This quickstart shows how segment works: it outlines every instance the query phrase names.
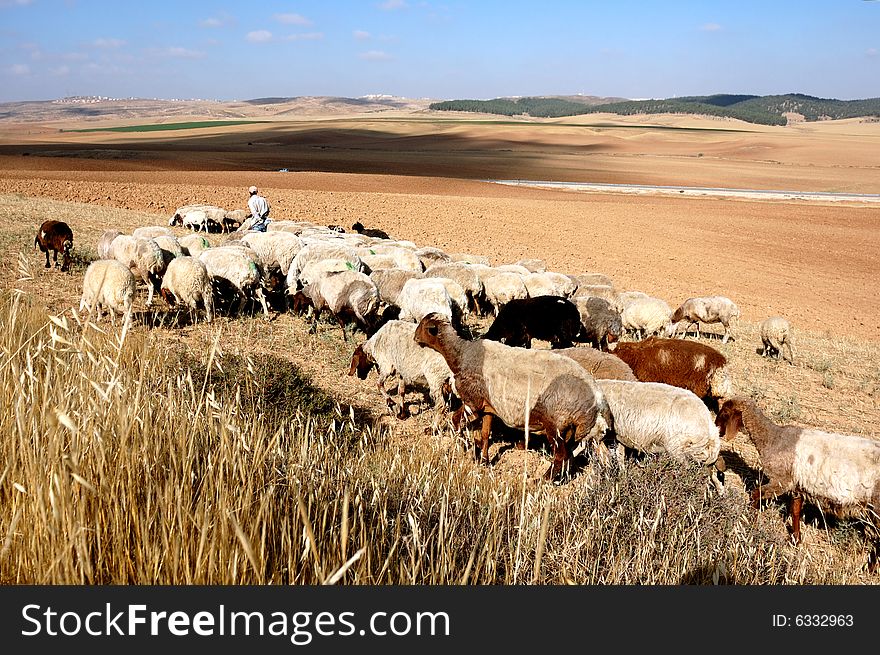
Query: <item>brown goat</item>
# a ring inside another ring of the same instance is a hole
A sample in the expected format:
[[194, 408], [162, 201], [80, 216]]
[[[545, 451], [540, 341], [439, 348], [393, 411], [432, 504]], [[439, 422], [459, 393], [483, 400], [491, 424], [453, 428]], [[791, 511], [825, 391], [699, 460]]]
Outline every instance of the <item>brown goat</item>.
[[652, 337], [640, 342], [619, 342], [612, 352], [629, 365], [638, 380], [645, 382], [660, 382], [690, 390], [703, 400], [710, 408], [715, 409], [719, 401], [732, 395], [731, 385], [726, 372], [727, 358], [723, 353], [703, 343], [669, 338]]
[[33, 247], [38, 247], [46, 256], [45, 268], [50, 268], [49, 256], [52, 251], [54, 264], [58, 267], [58, 252], [62, 253], [61, 271], [69, 271], [72, 261], [71, 252], [73, 244], [73, 232], [67, 223], [55, 220], [48, 220], [43, 222], [36, 234]]

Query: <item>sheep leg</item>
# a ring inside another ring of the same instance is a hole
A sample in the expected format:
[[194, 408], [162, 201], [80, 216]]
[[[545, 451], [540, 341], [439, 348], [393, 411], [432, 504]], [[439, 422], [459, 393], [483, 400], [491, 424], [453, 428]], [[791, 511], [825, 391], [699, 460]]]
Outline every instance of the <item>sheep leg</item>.
[[798, 493], [793, 493], [789, 502], [789, 513], [791, 514], [792, 524], [792, 535], [795, 544], [800, 544], [801, 540], [800, 523], [801, 514], [803, 503], [803, 496]]
[[265, 318], [269, 319], [269, 311], [264, 291], [263, 291], [262, 287], [257, 287], [254, 294], [261, 304], [264, 314]]
[[760, 502], [765, 499], [785, 493], [786, 489], [777, 483], [771, 483], [763, 485], [759, 484], [751, 493], [751, 500], [753, 508], [760, 511]]
[[[791, 346], [788, 342], [784, 342], [783, 347], [787, 347], [788, 351], [788, 360], [791, 365], [793, 365], [793, 355]], [[785, 356], [784, 351], [782, 355], [784, 361], [785, 360]]]
[[480, 438], [478, 456], [478, 461], [484, 464], [488, 465], [489, 463], [488, 448], [489, 444], [489, 438], [491, 430], [491, 426], [493, 415], [489, 413], [484, 413], [482, 417], [482, 422], [480, 434]]
[[405, 395], [406, 391], [404, 378], [400, 376], [397, 389], [397, 408], [398, 406], [397, 417], [400, 419], [405, 419], [408, 415], [405, 405]]

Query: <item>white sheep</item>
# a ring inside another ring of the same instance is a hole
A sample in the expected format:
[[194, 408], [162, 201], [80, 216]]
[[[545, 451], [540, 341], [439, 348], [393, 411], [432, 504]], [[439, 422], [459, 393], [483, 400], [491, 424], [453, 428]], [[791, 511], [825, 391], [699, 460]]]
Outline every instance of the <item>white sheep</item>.
[[468, 300], [467, 307], [472, 311], [479, 311], [479, 300], [484, 297], [484, 290], [483, 283], [477, 271], [473, 265], [459, 262], [439, 262], [432, 265], [424, 271], [424, 277], [448, 278], [458, 283], [465, 292]]
[[363, 263], [353, 247], [347, 245], [339, 240], [318, 240], [300, 237], [305, 243], [300, 251], [296, 254], [291, 263], [286, 276], [287, 289], [292, 293], [306, 282], [300, 280], [300, 274], [307, 264], [325, 259], [340, 259], [351, 264], [348, 269], [363, 272], [364, 268]]
[[178, 238], [178, 242], [180, 245], [184, 255], [196, 257], [204, 250], [212, 247], [210, 241], [204, 236], [197, 234], [188, 234]]
[[174, 236], [173, 232], [170, 228], [161, 226], [145, 226], [136, 228], [133, 230], [131, 236], [138, 238], [153, 238], [161, 235], [170, 236]]
[[632, 334], [638, 339], [652, 335], [667, 336], [672, 333], [672, 311], [668, 304], [661, 299], [652, 297], [635, 297], [625, 305], [621, 312], [621, 323], [624, 330]]
[[[407, 385], [426, 385], [435, 410], [434, 427], [436, 428], [447, 405], [446, 398], [452, 389], [452, 373], [443, 357], [437, 352], [429, 348], [421, 348], [414, 340], [416, 324], [407, 321], [391, 320], [355, 349], [352, 357], [349, 375], [357, 375], [361, 380], [366, 379], [371, 368], [375, 366], [378, 374], [377, 386], [390, 409], [395, 406], [398, 419], [406, 416], [404, 401]], [[396, 375], [398, 379], [396, 398], [389, 395], [385, 388], [386, 380]]]
[[166, 263], [162, 250], [154, 239], [137, 237], [126, 235], [118, 235], [112, 242], [110, 248], [110, 254], [112, 258], [127, 266], [137, 278], [141, 279], [146, 284], [148, 291], [147, 306], [151, 305], [154, 293], [160, 283], [165, 270]]
[[376, 285], [378, 289], [380, 297], [380, 301], [388, 305], [392, 305], [397, 306], [399, 296], [404, 285], [408, 280], [421, 277], [421, 275], [413, 271], [407, 271], [391, 268], [393, 269], [385, 269], [373, 270], [369, 275]]
[[99, 321], [105, 308], [109, 311], [111, 323], [115, 324], [115, 314], [120, 313], [126, 321], [131, 314], [136, 285], [136, 281], [134, 275], [128, 267], [114, 259], [103, 259], [92, 262], [87, 268], [83, 281], [83, 291], [79, 307], [80, 310], [96, 311]]
[[545, 271], [540, 273], [530, 272], [522, 277], [530, 298], [543, 295], [552, 296], [558, 296], [567, 298], [577, 289], [577, 284], [564, 274], [552, 271]]
[[[793, 338], [791, 325], [789, 321], [782, 317], [776, 316], [765, 319], [760, 325], [760, 336], [763, 344], [762, 355], [768, 357], [779, 359], [780, 355], [791, 364], [794, 364], [793, 359], [792, 344]], [[786, 359], [786, 350], [787, 349], [788, 356]]]
[[710, 479], [720, 496], [724, 492], [723, 481], [719, 473], [724, 470], [723, 459], [719, 460], [720, 444], [719, 430], [704, 402], [691, 391], [667, 384], [613, 379], [597, 379], [597, 383], [602, 390], [610, 408], [613, 419], [612, 432], [617, 441], [618, 464], [624, 465], [624, 447], [647, 453], [666, 453], [678, 461], [693, 461], [710, 469]]
[[544, 260], [536, 258], [524, 258], [514, 264], [525, 267], [529, 271], [535, 273], [544, 273], [547, 269], [546, 263]]
[[788, 509], [792, 519], [792, 533], [795, 543], [800, 543], [800, 518], [804, 499], [837, 517], [861, 517], [874, 526], [873, 545], [869, 561], [870, 570], [876, 570], [880, 553], [880, 440], [862, 436], [829, 432], [793, 425], [777, 425], [768, 418], [753, 400], [743, 397], [736, 397], [726, 401], [721, 407], [716, 418], [723, 439], [732, 440], [740, 430], [745, 432], [757, 450], [763, 474], [769, 479], [769, 483], [758, 485], [751, 493], [752, 504], [758, 510], [762, 499], [789, 494]]
[[153, 238], [162, 251], [166, 269], [169, 263], [175, 258], [183, 256], [183, 250], [181, 245], [175, 236], [165, 235], [159, 235]]
[[110, 229], [104, 231], [98, 241], [96, 248], [98, 259], [112, 259], [113, 257], [111, 249], [112, 243], [115, 238], [123, 233], [121, 231], [114, 229]]
[[[379, 258], [384, 256], [389, 258], [391, 265], [382, 267], [392, 267], [404, 270], [410, 270], [421, 274], [424, 270], [424, 267], [419, 257], [411, 249], [395, 244], [385, 242], [373, 245], [356, 247], [356, 252], [372, 270], [373, 266], [366, 259], [370, 257]], [[378, 258], [373, 261], [380, 261]]]
[[260, 257], [266, 267], [277, 269], [286, 278], [293, 260], [304, 246], [302, 240], [295, 235], [285, 231], [273, 232], [252, 232], [241, 237], [241, 241], [251, 247]]
[[523, 276], [515, 272], [502, 271], [482, 278], [485, 299], [496, 317], [502, 307], [512, 300], [517, 299], [523, 299], [529, 297], [528, 291], [523, 280]]
[[685, 300], [673, 313], [671, 320], [674, 324], [673, 337], [678, 333], [679, 327], [683, 326], [683, 333], [685, 337], [691, 325], [696, 325], [696, 337], [700, 336], [700, 323], [721, 323], [724, 328], [722, 343], [726, 343], [730, 335], [730, 325], [740, 317], [740, 311], [737, 305], [727, 297], [715, 295], [716, 296], [695, 297]]
[[202, 306], [205, 311], [206, 322], [211, 323], [213, 319], [213, 295], [211, 281], [207, 268], [203, 262], [193, 256], [179, 256], [170, 261], [163, 277], [160, 289], [160, 296], [172, 307], [179, 302], [185, 304], [193, 315]]
[[453, 426], [457, 428], [463, 417], [482, 419], [482, 429], [479, 440], [475, 440], [475, 451], [483, 462], [488, 463], [488, 445], [493, 415], [512, 429], [527, 429], [545, 434], [553, 450], [553, 462], [544, 477], [548, 479], [557, 479], [569, 465], [571, 448], [581, 442], [590, 441], [599, 442], [612, 424], [612, 417], [603, 393], [592, 376], [573, 360], [549, 350], [516, 348], [484, 339], [466, 340], [458, 336], [449, 320], [437, 314], [430, 314], [419, 322], [414, 338], [419, 345], [431, 348], [442, 355], [453, 374], [455, 390], [463, 404], [453, 417]]
[[453, 308], [454, 304], [442, 280], [438, 278], [415, 278], [405, 282], [398, 298], [397, 305], [400, 309], [399, 319], [418, 323], [423, 318], [429, 314], [434, 313], [440, 314], [452, 322], [456, 313]]
[[623, 333], [621, 315], [615, 305], [600, 297], [582, 297], [576, 296], [571, 299], [578, 309], [583, 327], [585, 340], [597, 349], [610, 350], [610, 344], [619, 340]]
[[264, 291], [264, 283], [261, 271], [255, 259], [255, 255], [249, 255], [246, 248], [224, 247], [217, 247], [205, 250], [199, 254], [198, 258], [205, 266], [214, 286], [225, 283], [231, 286], [238, 296], [239, 302], [236, 309], [240, 309], [250, 297], [254, 297], [260, 302], [265, 318], [269, 319], [269, 311]]
[[345, 270], [319, 274], [294, 295], [294, 306], [304, 298], [309, 300], [314, 311], [314, 317], [311, 330], [316, 332], [318, 319], [323, 311], [329, 311], [336, 319], [342, 329], [343, 339], [347, 341], [346, 322], [352, 322], [365, 333], [369, 333], [375, 321], [379, 305], [378, 289], [368, 275], [359, 271]]
[[442, 263], [451, 261], [449, 255], [441, 249], [430, 246], [426, 246], [413, 251], [420, 260], [425, 270], [435, 263]]

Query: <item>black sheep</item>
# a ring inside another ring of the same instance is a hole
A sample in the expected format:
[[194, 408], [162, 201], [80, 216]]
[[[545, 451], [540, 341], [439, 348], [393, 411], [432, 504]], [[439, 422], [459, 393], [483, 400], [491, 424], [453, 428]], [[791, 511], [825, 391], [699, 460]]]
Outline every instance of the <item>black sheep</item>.
[[383, 230], [375, 228], [365, 228], [363, 224], [359, 221], [353, 224], [351, 229], [360, 234], [370, 237], [385, 239], [390, 239], [391, 237]]
[[566, 298], [559, 296], [537, 296], [529, 298], [511, 300], [502, 307], [493, 323], [482, 338], [502, 342], [509, 346], [530, 348], [532, 339], [538, 339], [550, 342], [552, 348], [573, 348], [574, 342], [584, 342], [585, 336], [577, 306]]

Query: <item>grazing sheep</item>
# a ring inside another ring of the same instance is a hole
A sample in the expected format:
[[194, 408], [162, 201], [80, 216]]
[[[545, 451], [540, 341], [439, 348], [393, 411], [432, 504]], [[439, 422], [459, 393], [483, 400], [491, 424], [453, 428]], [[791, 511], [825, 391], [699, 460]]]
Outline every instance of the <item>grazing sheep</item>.
[[535, 258], [530, 258], [528, 259], [522, 259], [515, 263], [517, 265], [522, 266], [530, 272], [537, 273], [543, 273], [548, 269], [544, 260]]
[[176, 237], [167, 235], [159, 235], [153, 238], [162, 251], [164, 262], [167, 270], [167, 265], [175, 258], [183, 256], [183, 249]]
[[128, 267], [113, 258], [93, 261], [87, 268], [83, 281], [83, 291], [79, 307], [80, 310], [96, 311], [98, 320], [102, 317], [104, 308], [108, 310], [111, 319], [111, 323], [115, 325], [115, 314], [120, 313], [126, 321], [131, 314], [136, 285], [136, 281], [134, 275]]
[[418, 323], [423, 318], [429, 314], [436, 313], [444, 316], [458, 328], [457, 311], [443, 281], [438, 278], [415, 278], [405, 282], [398, 299], [397, 306], [401, 308], [399, 319]]
[[152, 304], [154, 292], [158, 290], [166, 265], [162, 249], [153, 238], [136, 237], [127, 235], [118, 235], [112, 242], [110, 248], [111, 257], [127, 266], [138, 279], [142, 280], [147, 287], [148, 293], [147, 306]]
[[131, 236], [135, 238], [143, 238], [147, 239], [156, 237], [157, 236], [174, 236], [173, 232], [170, 228], [162, 226], [144, 226], [133, 229]]
[[112, 259], [113, 257], [111, 247], [113, 240], [123, 232], [115, 229], [111, 229], [103, 232], [97, 243], [96, 250], [98, 259]]
[[[438, 425], [442, 413], [447, 407], [446, 401], [452, 382], [452, 373], [443, 357], [437, 352], [428, 348], [422, 348], [413, 340], [417, 324], [391, 319], [368, 339], [357, 347], [353, 353], [349, 375], [356, 375], [364, 381], [372, 367], [376, 366], [378, 375], [377, 387], [391, 410], [396, 407], [395, 415], [402, 420], [406, 415], [404, 400], [407, 385], [427, 385], [435, 410], [434, 428]], [[399, 378], [396, 399], [389, 395], [385, 388], [386, 380], [395, 375]]]
[[618, 464], [624, 465], [625, 447], [646, 453], [666, 453], [681, 462], [691, 460], [708, 468], [711, 482], [721, 496], [724, 492], [722, 473], [725, 468], [723, 459], [719, 459], [720, 447], [719, 431], [706, 405], [693, 393], [685, 389], [661, 383], [605, 379], [596, 379], [605, 396], [613, 417], [613, 427], [611, 432], [617, 441]]
[[72, 262], [71, 253], [74, 235], [69, 225], [63, 221], [53, 220], [47, 220], [42, 223], [35, 236], [34, 247], [45, 253], [46, 262], [45, 267], [50, 268], [49, 256], [52, 251], [54, 265], [58, 267], [58, 252], [62, 253], [61, 271], [65, 272], [69, 270]]
[[228, 233], [233, 232], [241, 227], [241, 226], [248, 217], [248, 212], [243, 209], [234, 209], [226, 212], [219, 227], [221, 232]]
[[239, 302], [235, 309], [240, 309], [248, 299], [255, 298], [260, 302], [265, 318], [269, 319], [269, 311], [264, 291], [264, 281], [262, 273], [255, 258], [255, 254], [249, 254], [246, 248], [227, 247], [223, 246], [205, 250], [199, 254], [198, 260], [204, 264], [212, 281], [212, 286], [216, 289], [221, 285], [230, 286], [237, 296]]
[[205, 311], [206, 322], [211, 323], [213, 319], [213, 295], [211, 282], [206, 265], [196, 258], [191, 256], [179, 256], [170, 261], [163, 277], [160, 289], [160, 295], [172, 308], [179, 302], [185, 304], [193, 315], [202, 306]]
[[553, 350], [557, 353], [569, 357], [578, 363], [596, 379], [614, 379], [632, 381], [638, 381], [631, 368], [621, 359], [610, 353], [603, 352], [592, 347], [573, 347]]
[[184, 255], [196, 257], [203, 251], [211, 247], [212, 247], [210, 241], [202, 235], [194, 234], [188, 234], [178, 238], [178, 242], [180, 245]]
[[475, 451], [482, 462], [488, 463], [488, 447], [492, 418], [496, 417], [510, 428], [543, 432], [550, 444], [553, 452], [553, 462], [545, 474], [546, 479], [556, 479], [567, 470], [572, 446], [589, 440], [600, 441], [613, 421], [607, 403], [595, 380], [578, 364], [569, 358], [547, 350], [528, 350], [481, 339], [471, 341], [460, 338], [446, 317], [431, 313], [420, 321], [414, 335], [417, 344], [440, 352], [453, 374], [455, 390], [463, 404], [453, 417], [453, 425], [457, 428], [463, 416], [483, 420], [479, 441], [475, 440]]
[[573, 297], [572, 300], [578, 308], [584, 332], [584, 340], [595, 348], [608, 351], [611, 344], [619, 340], [623, 332], [622, 323], [620, 313], [609, 301], [599, 297]]
[[528, 291], [521, 275], [513, 272], [499, 272], [490, 276], [483, 277], [484, 296], [487, 304], [492, 308], [492, 312], [497, 317], [500, 311], [505, 305], [514, 300], [529, 298]]
[[524, 266], [520, 264], [501, 264], [493, 267], [496, 271], [502, 272], [515, 273], [521, 276], [525, 276], [531, 274], [530, 270]]
[[654, 335], [667, 336], [672, 334], [672, 311], [668, 304], [661, 299], [652, 297], [638, 297], [629, 301], [623, 308], [621, 312], [621, 323], [624, 330], [638, 339]]
[[424, 277], [428, 278], [432, 277], [447, 278], [455, 281], [463, 288], [467, 296], [467, 309], [475, 312], [479, 311], [479, 302], [484, 293], [483, 284], [478, 273], [472, 266], [463, 263], [443, 262], [434, 264], [424, 271]]
[[608, 303], [613, 305], [619, 314], [620, 310], [619, 306], [620, 302], [618, 294], [614, 287], [609, 285], [579, 285], [571, 297], [573, 300], [582, 298], [587, 299], [594, 297], [605, 299]]
[[415, 250], [414, 253], [421, 261], [424, 269], [428, 269], [432, 265], [438, 263], [445, 263], [451, 261], [449, 255], [442, 250], [431, 246], [427, 246]]
[[[380, 268], [398, 268], [404, 270], [409, 270], [419, 273], [424, 272], [424, 267], [419, 257], [411, 250], [399, 245], [383, 244], [356, 247], [356, 252], [371, 269]], [[381, 265], [374, 265], [370, 263], [370, 258], [374, 262]]]
[[568, 298], [575, 290], [577, 285], [567, 276], [563, 274], [551, 271], [546, 271], [539, 273], [529, 273], [523, 276], [523, 281], [530, 297], [545, 296], [557, 296]]
[[307, 264], [321, 260], [332, 259], [340, 259], [349, 263], [349, 270], [364, 271], [364, 265], [354, 248], [339, 242], [305, 240], [302, 248], [294, 257], [289, 267], [286, 279], [287, 287], [292, 293], [306, 282], [300, 279], [300, 274]]
[[687, 389], [694, 393], [713, 409], [719, 401], [732, 396], [732, 387], [727, 371], [727, 359], [723, 353], [701, 342], [685, 341], [678, 339], [653, 337], [641, 342], [619, 342], [612, 352], [628, 364], [639, 381], [647, 382], [660, 382]]
[[571, 348], [575, 341], [582, 342], [584, 338], [580, 315], [577, 306], [566, 298], [560, 296], [542, 295], [541, 296], [512, 300], [503, 306], [494, 321], [482, 338], [500, 342], [513, 347], [530, 348], [532, 339], [538, 339], [550, 342], [552, 348]]
[[169, 221], [169, 226], [179, 225], [190, 229], [194, 231], [202, 231], [209, 232], [211, 227], [217, 228], [223, 224], [228, 212], [223, 208], [208, 204], [199, 203], [178, 207], [172, 215]]
[[472, 254], [473, 253], [449, 253], [450, 262], [458, 262], [472, 264], [482, 264], [487, 266], [491, 266], [491, 262], [489, 258], [485, 256]]
[[683, 333], [685, 337], [690, 326], [696, 324], [697, 332], [696, 337], [700, 336], [700, 323], [721, 323], [724, 328], [722, 343], [726, 343], [730, 335], [730, 325], [740, 317], [740, 311], [737, 305], [725, 296], [714, 296], [689, 298], [680, 305], [671, 316], [671, 320], [674, 324], [673, 335], [677, 334], [680, 325], [684, 325]]
[[589, 286], [593, 285], [606, 286], [614, 287], [613, 283], [610, 277], [604, 274], [592, 272], [586, 272], [568, 276], [579, 286]]
[[391, 269], [385, 269], [373, 270], [369, 275], [378, 288], [381, 302], [387, 305], [397, 305], [399, 296], [404, 285], [408, 280], [421, 277], [417, 272], [397, 269]]
[[800, 516], [804, 499], [839, 517], [858, 516], [869, 519], [874, 529], [872, 550], [869, 556], [869, 567], [872, 572], [876, 570], [880, 553], [880, 440], [855, 435], [832, 433], [794, 425], [778, 425], [771, 421], [751, 399], [737, 396], [722, 404], [716, 419], [723, 439], [732, 440], [741, 429], [745, 432], [758, 451], [762, 471], [769, 479], [769, 484], [760, 484], [752, 491], [751, 498], [754, 507], [759, 510], [761, 499], [790, 493], [788, 508], [792, 518], [792, 535], [796, 543], [800, 542]]
[[389, 239], [391, 238], [388, 233], [380, 229], [374, 228], [366, 228], [359, 220], [352, 225], [351, 229], [357, 233], [366, 236], [383, 239]]
[[294, 258], [302, 249], [304, 245], [301, 239], [295, 235], [287, 232], [270, 232], [252, 232], [241, 237], [241, 241], [253, 249], [260, 257], [266, 267], [278, 270], [286, 278]]
[[[760, 325], [760, 334], [763, 346], [762, 355], [768, 357], [779, 359], [781, 354], [783, 359], [793, 365], [792, 340], [793, 342], [792, 330], [790, 322], [786, 319], [782, 317], [777, 316], [765, 319]], [[788, 357], [785, 356], [785, 348], [788, 352]]]
[[366, 334], [371, 334], [376, 321], [379, 303], [378, 289], [368, 275], [359, 271], [346, 270], [326, 273], [316, 276], [294, 295], [294, 304], [298, 306], [305, 297], [314, 309], [314, 315], [311, 331], [316, 332], [318, 319], [324, 310], [329, 311], [337, 321], [342, 329], [343, 339], [347, 342], [346, 323], [351, 321]]

